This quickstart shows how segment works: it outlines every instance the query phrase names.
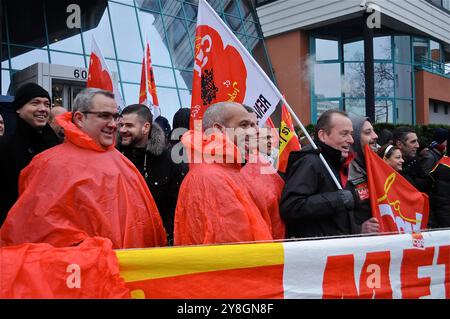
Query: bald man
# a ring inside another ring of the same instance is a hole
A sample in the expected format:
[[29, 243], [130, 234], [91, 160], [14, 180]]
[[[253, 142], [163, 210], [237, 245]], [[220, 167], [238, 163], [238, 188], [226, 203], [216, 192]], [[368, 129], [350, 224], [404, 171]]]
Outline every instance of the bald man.
[[195, 131], [188, 131], [182, 136], [182, 141], [188, 153], [193, 152], [196, 160], [201, 158], [201, 162], [193, 163], [181, 186], [175, 214], [175, 228], [174, 235], [175, 245], [191, 245], [272, 240], [271, 226], [262, 215], [248, 189], [246, 181], [240, 172], [245, 154], [249, 147], [249, 140], [256, 135], [256, 125], [254, 117], [240, 104], [228, 102], [220, 102], [209, 107], [204, 114], [202, 122], [203, 132]]
[[57, 123], [56, 118], [59, 115], [66, 113], [67, 111], [64, 107], [58, 106], [53, 106], [50, 112], [49, 120], [49, 124], [57, 136], [60, 142], [63, 142], [65, 137], [64, 133], [64, 129]]

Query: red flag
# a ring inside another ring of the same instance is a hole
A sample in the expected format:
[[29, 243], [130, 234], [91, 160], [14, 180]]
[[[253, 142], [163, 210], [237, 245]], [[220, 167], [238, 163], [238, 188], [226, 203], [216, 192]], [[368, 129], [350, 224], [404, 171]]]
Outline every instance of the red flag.
[[119, 110], [123, 108], [125, 104], [119, 91], [116, 84], [114, 83], [110, 72], [98, 46], [94, 38], [92, 38], [90, 60], [88, 73], [87, 86], [89, 88], [97, 88], [113, 92], [115, 96], [115, 100], [118, 106]]
[[115, 253], [112, 249], [112, 244], [110, 240], [99, 237], [85, 239], [79, 246], [57, 248], [45, 243], [34, 244], [28, 243], [19, 245], [0, 248], [0, 298], [126, 298], [130, 298], [130, 293], [119, 273], [119, 264]]
[[263, 125], [274, 110], [281, 98], [280, 93], [250, 54], [217, 14], [206, 1], [200, 0], [197, 21], [195, 44], [195, 52], [192, 92], [190, 128], [194, 129], [194, 120], [201, 120], [206, 109], [212, 104], [223, 101], [244, 103], [253, 107], [260, 124]]
[[278, 170], [284, 173], [286, 171], [289, 155], [293, 151], [297, 151], [301, 149], [300, 144], [298, 138], [293, 125], [291, 116], [285, 105], [283, 103], [282, 108], [282, 116], [279, 135], [280, 142], [279, 143], [279, 158], [278, 163], [279, 167]]
[[[150, 48], [149, 42], [147, 40], [144, 52], [144, 55], [142, 63], [141, 76], [140, 90], [139, 97], [139, 103], [147, 105], [151, 108], [152, 112], [155, 117], [159, 116], [161, 113], [159, 106], [159, 103], [157, 95], [155, 79], [151, 61]], [[150, 102], [147, 95], [150, 95], [152, 101]]]
[[372, 215], [378, 219], [381, 232], [397, 232], [406, 233], [419, 232], [427, 227], [429, 212], [429, 203], [427, 195], [418, 191], [400, 174], [393, 169], [386, 163], [366, 145], [365, 150], [366, 165], [367, 171]]

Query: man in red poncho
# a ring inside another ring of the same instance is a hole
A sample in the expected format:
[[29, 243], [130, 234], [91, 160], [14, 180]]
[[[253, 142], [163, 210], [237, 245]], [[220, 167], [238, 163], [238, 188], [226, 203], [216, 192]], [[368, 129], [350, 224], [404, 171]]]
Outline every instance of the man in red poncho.
[[127, 248], [161, 246], [166, 244], [166, 236], [158, 210], [144, 180], [132, 163], [114, 148], [119, 116], [113, 93], [98, 89], [88, 88], [79, 93], [74, 102], [73, 113], [68, 112], [57, 117], [58, 124], [64, 129], [66, 138], [65, 143], [41, 153], [21, 172], [19, 183], [19, 199], [11, 209], [0, 231], [2, 245], [14, 245], [27, 242], [35, 243], [44, 242], [60, 247], [77, 245], [88, 237], [97, 236], [109, 238], [113, 244], [113, 248]]
[[271, 227], [262, 215], [247, 188], [245, 180], [240, 172], [242, 155], [248, 150], [248, 137], [256, 134], [256, 122], [241, 104], [228, 102], [220, 102], [209, 107], [204, 114], [202, 125], [204, 132], [188, 131], [182, 136], [182, 142], [186, 148], [189, 158], [195, 160], [181, 186], [175, 216], [175, 228], [174, 235], [175, 245], [194, 245], [269, 240], [273, 240]]

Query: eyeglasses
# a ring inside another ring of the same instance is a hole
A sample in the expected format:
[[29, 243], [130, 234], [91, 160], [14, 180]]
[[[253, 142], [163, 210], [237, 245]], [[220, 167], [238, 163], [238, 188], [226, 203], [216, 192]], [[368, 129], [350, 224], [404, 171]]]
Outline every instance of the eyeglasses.
[[99, 118], [104, 121], [109, 122], [112, 120], [114, 120], [114, 122], [119, 122], [122, 117], [119, 113], [115, 113], [115, 114], [108, 112], [100, 112], [88, 111], [84, 111], [80, 113], [87, 114], [94, 114]]

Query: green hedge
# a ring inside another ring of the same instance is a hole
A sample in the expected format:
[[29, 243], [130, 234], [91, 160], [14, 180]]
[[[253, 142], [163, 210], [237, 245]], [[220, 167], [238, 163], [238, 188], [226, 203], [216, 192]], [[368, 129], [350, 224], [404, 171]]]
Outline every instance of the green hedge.
[[[434, 133], [434, 129], [439, 128], [445, 128], [450, 129], [449, 125], [430, 124], [428, 125], [408, 125], [400, 124], [396, 125], [389, 123], [375, 123], [374, 128], [377, 133], [381, 132], [385, 128], [393, 131], [396, 127], [403, 126], [408, 126], [413, 128], [419, 138], [419, 143], [423, 146], [429, 145], [431, 143], [433, 134]], [[312, 136], [314, 131], [314, 125], [310, 124], [306, 126], [306, 129]], [[297, 134], [302, 135], [300, 127], [295, 127]]]

